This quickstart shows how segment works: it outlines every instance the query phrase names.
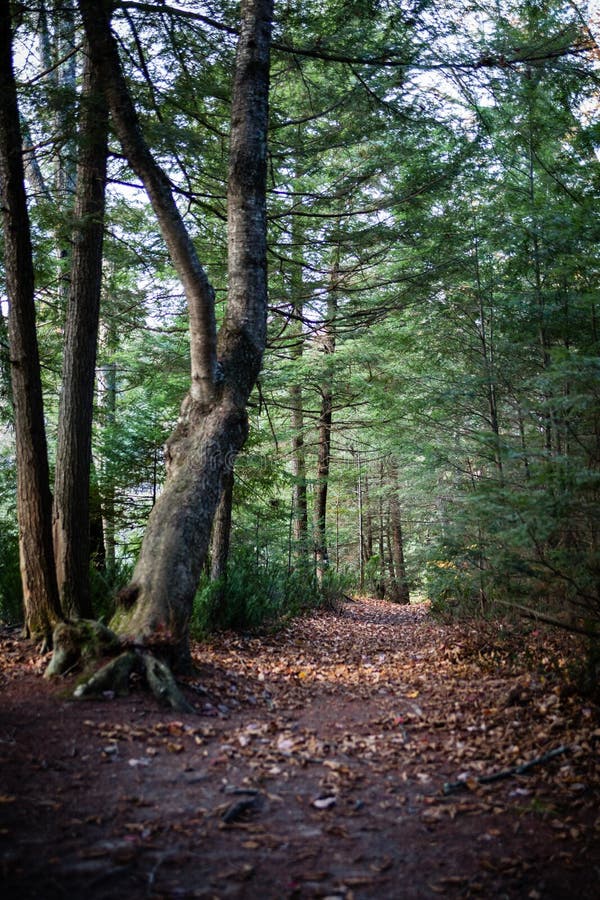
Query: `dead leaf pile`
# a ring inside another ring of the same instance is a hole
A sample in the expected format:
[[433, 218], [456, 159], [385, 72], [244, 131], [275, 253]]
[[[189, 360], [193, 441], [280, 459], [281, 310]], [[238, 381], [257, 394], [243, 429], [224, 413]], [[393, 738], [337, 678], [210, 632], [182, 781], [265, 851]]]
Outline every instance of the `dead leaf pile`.
[[[0, 770], [5, 778], [0, 805], [8, 849], [0, 851], [0, 860], [14, 896], [32, 871], [45, 883], [80, 887], [91, 900], [97, 883], [115, 890], [126, 872], [142, 896], [301, 898], [394, 899], [410, 884], [408, 897], [451, 896], [559, 897], [580, 872], [579, 896], [590, 897], [587, 874], [599, 866], [600, 710], [574, 692], [565, 678], [570, 660], [582, 655], [582, 646], [574, 636], [507, 625], [440, 624], [431, 619], [426, 604], [405, 607], [372, 600], [348, 603], [337, 614], [314, 613], [266, 636], [225, 633], [192, 648], [197, 671], [181, 685], [199, 714], [173, 717], [137, 688], [126, 699], [76, 704], [41, 678], [31, 647], [10, 631], [0, 635], [0, 678], [11, 703], [11, 718], [0, 732]], [[52, 846], [52, 856], [45, 860], [38, 847]], [[20, 835], [19, 851], [10, 848], [12, 835]]]

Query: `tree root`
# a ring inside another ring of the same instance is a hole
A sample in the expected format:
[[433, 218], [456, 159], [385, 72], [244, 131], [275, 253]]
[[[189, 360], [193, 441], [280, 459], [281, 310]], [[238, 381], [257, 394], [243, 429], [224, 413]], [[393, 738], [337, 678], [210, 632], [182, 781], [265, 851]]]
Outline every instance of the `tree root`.
[[157, 700], [179, 712], [195, 712], [194, 707], [190, 705], [179, 689], [169, 667], [151, 654], [145, 653], [143, 657], [144, 666], [147, 683]]
[[76, 688], [73, 696], [77, 699], [98, 699], [108, 696], [128, 696], [130, 675], [135, 671], [142, 672], [153, 695], [162, 705], [167, 706], [179, 712], [194, 713], [195, 709], [185, 698], [179, 689], [168, 666], [150, 653], [141, 651], [130, 650], [120, 655], [101, 668], [90, 678]]
[[75, 699], [100, 699], [109, 696], [127, 696], [129, 692], [129, 678], [134, 671], [144, 674], [151, 692], [161, 705], [169, 707], [178, 712], [195, 713], [194, 707], [187, 701], [178, 687], [168, 666], [150, 653], [136, 650], [129, 650], [107, 663], [86, 681], [77, 686], [74, 692]]
[[110, 696], [126, 696], [129, 692], [129, 680], [132, 673], [137, 672], [144, 677], [152, 693], [159, 702], [179, 712], [191, 713], [196, 711], [182, 694], [168, 665], [145, 648], [126, 646], [113, 631], [98, 622], [83, 620], [72, 623], [62, 623], [55, 629], [53, 637], [54, 653], [44, 675], [48, 678], [66, 674], [80, 665], [86, 667], [103, 656], [113, 655], [124, 650], [76, 687], [74, 694], [76, 699], [103, 698]]
[[91, 620], [80, 620], [75, 622], [58, 624], [54, 630], [52, 639], [53, 655], [43, 676], [49, 678], [65, 674], [81, 664], [85, 665], [103, 656], [112, 655], [121, 649], [121, 642], [113, 631], [101, 623]]
[[128, 651], [115, 658], [101, 668], [90, 678], [75, 689], [74, 694], [75, 699], [83, 699], [90, 698], [95, 699], [105, 696], [109, 693], [118, 696], [127, 696], [129, 692], [129, 679], [132, 672], [138, 666], [138, 657], [134, 651]]

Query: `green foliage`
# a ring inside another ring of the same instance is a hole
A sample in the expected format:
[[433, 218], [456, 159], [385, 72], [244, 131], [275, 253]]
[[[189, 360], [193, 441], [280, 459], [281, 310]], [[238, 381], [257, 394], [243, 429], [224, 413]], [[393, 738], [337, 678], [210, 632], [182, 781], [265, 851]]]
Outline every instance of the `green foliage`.
[[22, 592], [19, 561], [19, 553], [18, 538], [8, 522], [0, 521], [0, 620], [9, 623], [17, 623], [22, 621]]
[[90, 566], [90, 585], [93, 611], [96, 618], [102, 622], [109, 622], [115, 611], [115, 597], [119, 590], [129, 583], [133, 570], [133, 565], [120, 561], [111, 570], [103, 570], [94, 565]]
[[192, 634], [198, 636], [215, 629], [234, 629], [255, 628], [316, 604], [318, 595], [315, 577], [306, 577], [307, 573], [290, 572], [279, 562], [260, 563], [251, 549], [240, 547], [232, 554], [225, 583], [205, 581], [201, 585], [196, 597], [192, 622]]
[[18, 531], [16, 521], [16, 476], [13, 457], [5, 452], [0, 452], [0, 620], [12, 623], [22, 621], [22, 590], [20, 572]]
[[[194, 629], [257, 626], [317, 604], [331, 603], [361, 578], [369, 593], [391, 580], [390, 497], [400, 504], [407, 576], [412, 588], [424, 588], [437, 610], [480, 614], [515, 596], [598, 619], [599, 391], [598, 292], [599, 188], [597, 78], [582, 42], [581, 23], [569, 3], [482, 5], [415, 3], [396, 4], [370, 0], [306, 2], [277, 10], [277, 44], [314, 49], [306, 54], [273, 53], [269, 185], [269, 344], [259, 388], [252, 400], [250, 439], [235, 465], [234, 552], [226, 585], [201, 584], [194, 612]], [[124, 162], [113, 156], [108, 198], [104, 288], [94, 449], [100, 503], [117, 561], [109, 578], [93, 572], [95, 608], [109, 615], [112, 594], [136, 554], [146, 519], [165, 475], [160, 453], [190, 379], [186, 307], [156, 224], [141, 193], [114, 185], [134, 181]], [[130, 9], [119, 27], [129, 83], [148, 139], [176, 188], [192, 236], [216, 290], [220, 319], [227, 291], [225, 239], [228, 123], [234, 36], [188, 17]], [[66, 199], [57, 192], [55, 146], [70, 146], [74, 100], [33, 55], [19, 59], [23, 120], [29, 123], [49, 196], [31, 195], [40, 334], [50, 448], [53, 453], [64, 317], [64, 276], [70, 227]], [[301, 391], [308, 520], [312, 519], [323, 384], [334, 394], [327, 527], [331, 566], [319, 588], [312, 573], [312, 527], [299, 548], [293, 542], [291, 388]], [[18, 569], [11, 481], [2, 482], [1, 576], [3, 604], [18, 604], [14, 583]], [[0, 419], [9, 421], [6, 322], [0, 317]], [[335, 63], [319, 54], [403, 61], [401, 66]], [[37, 41], [43, 18], [27, 14], [24, 37]], [[236, 23], [237, 3], [220, 5], [221, 21]], [[324, 335], [335, 330], [335, 353], [324, 349]], [[393, 458], [399, 473], [392, 484], [384, 469]], [[330, 296], [335, 295], [335, 321], [327, 321]], [[56, 117], [57, 106], [68, 106], [68, 118]], [[144, 66], [134, 64], [144, 47]]]
[[300, 615], [314, 608], [332, 609], [338, 606], [349, 586], [349, 576], [327, 571], [320, 586], [312, 567], [300, 565], [290, 570], [281, 562], [260, 563], [250, 548], [238, 547], [229, 562], [227, 580], [212, 582], [204, 576], [196, 596], [191, 623], [191, 634], [199, 640], [214, 630], [232, 629], [236, 630], [255, 629], [262, 626], [275, 625], [290, 617]]

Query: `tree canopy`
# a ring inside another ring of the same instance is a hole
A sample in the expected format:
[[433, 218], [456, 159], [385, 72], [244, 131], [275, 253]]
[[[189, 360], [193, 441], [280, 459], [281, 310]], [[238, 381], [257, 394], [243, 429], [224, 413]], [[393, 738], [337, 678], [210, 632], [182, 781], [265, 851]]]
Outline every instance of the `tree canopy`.
[[[31, 630], [47, 638], [57, 619], [113, 613], [113, 626], [136, 642], [183, 645], [189, 627], [250, 622], [357, 589], [397, 602], [427, 596], [439, 611], [484, 614], [512, 605], [593, 634], [600, 616], [598, 536], [600, 442], [598, 326], [599, 146], [597, 15], [588, 3], [517, 0], [478, 4], [364, 0], [275, 5], [270, 53], [243, 63], [251, 20], [262, 36], [269, 16], [267, 0], [199, 4], [114, 3], [63, 0], [3, 10], [2, 207], [15, 179], [23, 193], [5, 222], [0, 377], [2, 517], [0, 595], [3, 616], [18, 615], [15, 541], [29, 539], [32, 523], [16, 525], [14, 481], [48, 511], [54, 495], [54, 573], [48, 560], [47, 620], [28, 619]], [[19, 397], [36, 404], [42, 468], [38, 485], [25, 478], [19, 443], [24, 413]], [[14, 315], [25, 303], [38, 359], [30, 356], [34, 383], [20, 388]], [[59, 560], [82, 525], [57, 530], [71, 504], [83, 515], [90, 536], [76, 565]], [[20, 248], [31, 266], [15, 265], [14, 223], [26, 221], [31, 246]], [[84, 409], [70, 436], [64, 418], [79, 396]], [[26, 612], [40, 595], [23, 572]]]

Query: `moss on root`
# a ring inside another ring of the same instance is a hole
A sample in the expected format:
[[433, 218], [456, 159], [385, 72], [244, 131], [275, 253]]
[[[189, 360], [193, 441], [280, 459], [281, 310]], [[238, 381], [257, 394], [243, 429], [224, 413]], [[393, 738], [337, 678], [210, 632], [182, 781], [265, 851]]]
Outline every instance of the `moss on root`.
[[104, 656], [113, 655], [121, 649], [120, 640], [114, 632], [101, 623], [91, 620], [80, 620], [70, 623], [61, 623], [54, 628], [53, 639], [53, 654], [44, 674], [46, 678], [56, 677], [72, 671], [80, 665], [84, 666]]
[[137, 672], [144, 677], [152, 693], [160, 703], [180, 712], [190, 713], [195, 711], [182, 694], [168, 665], [150, 650], [126, 645], [110, 628], [92, 620], [81, 620], [73, 623], [61, 623], [56, 627], [53, 637], [54, 653], [44, 675], [48, 678], [55, 677], [69, 673], [78, 668], [88, 669], [103, 657], [110, 656], [115, 657], [91, 675], [85, 674], [73, 693], [76, 699], [101, 699], [107, 696], [126, 696], [129, 692], [129, 681], [132, 673]]

